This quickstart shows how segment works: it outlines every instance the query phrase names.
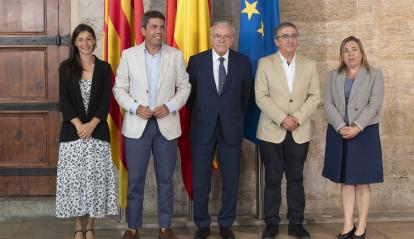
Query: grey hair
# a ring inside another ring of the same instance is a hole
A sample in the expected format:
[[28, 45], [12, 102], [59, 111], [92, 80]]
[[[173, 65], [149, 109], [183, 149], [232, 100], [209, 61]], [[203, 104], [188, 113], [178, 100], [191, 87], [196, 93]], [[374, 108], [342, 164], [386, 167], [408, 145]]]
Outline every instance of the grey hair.
[[235, 33], [235, 29], [234, 27], [229, 21], [225, 20], [217, 20], [219, 21], [215, 21], [212, 25], [210, 29], [210, 33], [211, 35], [213, 34], [213, 30], [216, 26], [221, 25], [223, 25], [229, 27], [231, 29], [233, 36]]
[[289, 22], [283, 22], [279, 24], [274, 30], [274, 38], [276, 38], [279, 31], [284, 28], [289, 27], [291, 27], [295, 29], [298, 35], [299, 33], [298, 29], [293, 23]]

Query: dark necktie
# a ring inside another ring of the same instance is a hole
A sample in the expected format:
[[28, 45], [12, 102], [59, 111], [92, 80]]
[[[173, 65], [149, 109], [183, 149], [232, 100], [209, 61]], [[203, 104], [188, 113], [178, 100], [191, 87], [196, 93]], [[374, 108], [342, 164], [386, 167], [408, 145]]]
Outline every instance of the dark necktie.
[[218, 88], [218, 92], [220, 96], [222, 92], [222, 91], [226, 78], [226, 73], [225, 68], [223, 63], [225, 59], [226, 58], [220, 57], [219, 60], [220, 62], [219, 67], [219, 71]]

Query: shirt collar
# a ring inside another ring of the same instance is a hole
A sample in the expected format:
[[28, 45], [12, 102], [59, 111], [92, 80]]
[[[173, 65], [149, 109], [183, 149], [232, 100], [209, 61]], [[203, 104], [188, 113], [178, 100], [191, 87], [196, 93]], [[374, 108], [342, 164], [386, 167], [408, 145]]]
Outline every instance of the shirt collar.
[[[221, 56], [219, 55], [216, 53], [214, 49], [212, 49], [213, 58], [214, 60], [218, 60]], [[226, 61], [228, 61], [229, 55], [229, 50], [228, 50], [225, 55], [222, 56], [225, 60]]]
[[[282, 55], [280, 51], [278, 51], [279, 56], [282, 62], [282, 63], [286, 63], [287, 65], [287, 59]], [[294, 56], [292, 59], [291, 63], [288, 65], [290, 65], [295, 62], [296, 54], [296, 52]]]
[[[165, 47], [164, 43], [163, 43], [159, 51], [153, 55], [151, 56], [157, 56], [162, 52]], [[144, 43], [144, 53], [146, 54], [150, 54], [151, 55], [149, 51], [147, 49]]]

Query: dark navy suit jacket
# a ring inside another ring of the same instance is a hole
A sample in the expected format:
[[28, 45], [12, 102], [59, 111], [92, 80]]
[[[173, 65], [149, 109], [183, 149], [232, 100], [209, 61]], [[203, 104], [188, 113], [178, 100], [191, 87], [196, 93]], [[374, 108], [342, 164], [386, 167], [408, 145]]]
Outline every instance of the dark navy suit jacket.
[[192, 86], [188, 104], [191, 110], [191, 141], [199, 143], [208, 143], [215, 131], [219, 119], [221, 126], [221, 130], [225, 140], [229, 144], [240, 144], [243, 138], [244, 120], [244, 113], [249, 104], [250, 97], [252, 96], [252, 71], [249, 59], [246, 55], [230, 50], [229, 55], [227, 73], [227, 77], [221, 95], [218, 94], [214, 79], [213, 70], [212, 50], [211, 49], [190, 57], [187, 70], [190, 78], [190, 82]]

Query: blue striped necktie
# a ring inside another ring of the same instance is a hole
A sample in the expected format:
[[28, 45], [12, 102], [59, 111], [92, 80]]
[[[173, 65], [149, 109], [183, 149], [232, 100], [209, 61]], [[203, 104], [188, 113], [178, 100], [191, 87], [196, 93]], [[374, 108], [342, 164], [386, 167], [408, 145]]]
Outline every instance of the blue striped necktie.
[[220, 63], [219, 68], [219, 75], [218, 88], [218, 92], [220, 96], [222, 92], [222, 91], [226, 78], [226, 73], [225, 68], [223, 63], [225, 59], [224, 57], [220, 57], [219, 59]]

